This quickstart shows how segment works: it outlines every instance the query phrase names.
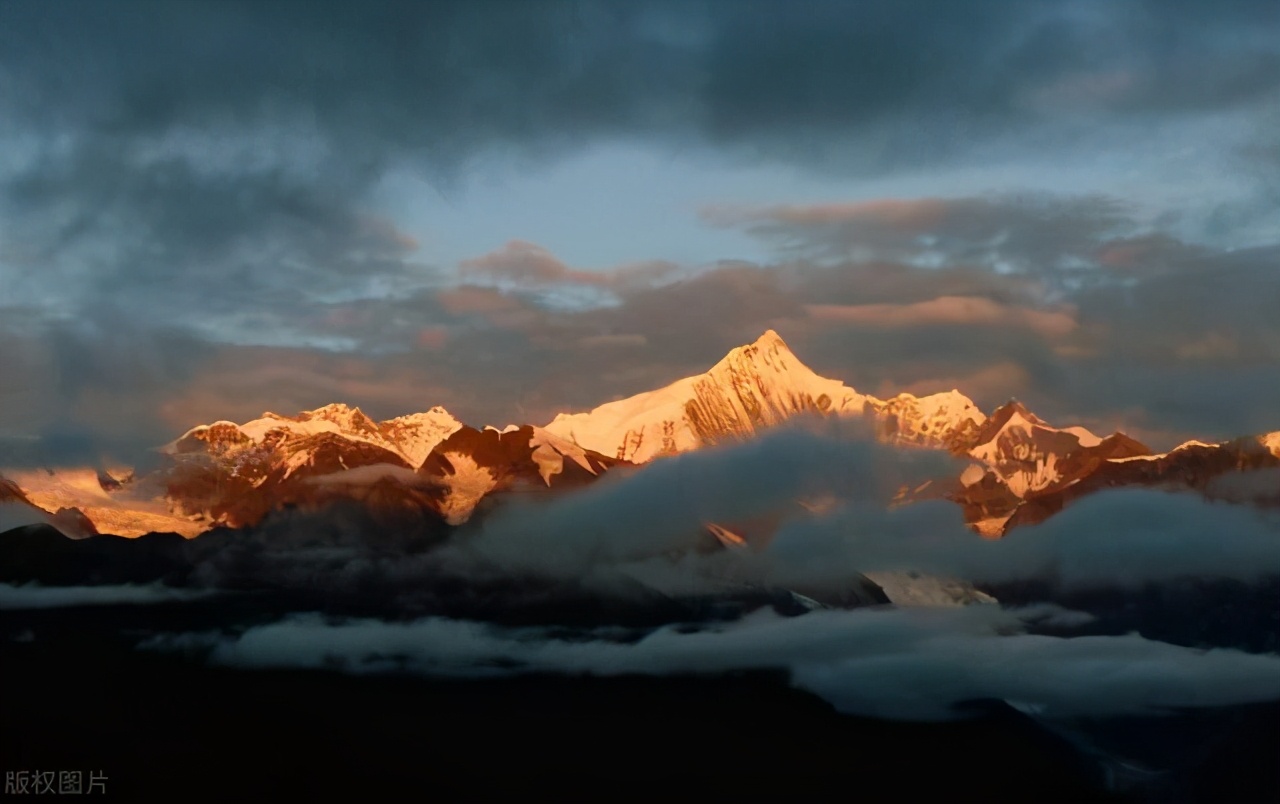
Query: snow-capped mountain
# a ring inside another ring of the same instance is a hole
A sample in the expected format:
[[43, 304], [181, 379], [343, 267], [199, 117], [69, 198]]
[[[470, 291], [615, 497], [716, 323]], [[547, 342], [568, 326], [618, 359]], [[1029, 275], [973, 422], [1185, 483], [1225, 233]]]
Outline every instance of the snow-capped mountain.
[[663, 388], [599, 406], [589, 412], [558, 415], [545, 429], [584, 447], [634, 463], [643, 463], [657, 457], [744, 438], [798, 415], [815, 414], [875, 417], [882, 432], [894, 442], [949, 447], [982, 424], [985, 417], [971, 400], [956, 391], [918, 398], [907, 393], [886, 401], [862, 394], [840, 382], [819, 376], [800, 361], [776, 332], [769, 330], [753, 343], [734, 349], [705, 374], [681, 379]]
[[174, 462], [162, 475], [163, 495], [178, 514], [199, 520], [204, 524], [251, 525], [280, 507], [317, 507], [351, 499], [375, 508], [377, 516], [435, 516], [454, 526], [465, 522], [484, 497], [496, 492], [581, 485], [619, 462], [578, 446], [543, 429], [530, 426], [478, 430], [462, 424], [441, 408], [377, 423], [355, 408], [333, 404], [292, 417], [269, 414], [245, 424], [222, 422], [196, 427], [162, 449]]
[[1208, 496], [1237, 497], [1246, 502], [1280, 504], [1280, 478], [1255, 473], [1280, 466], [1280, 453], [1273, 433], [1214, 444], [1191, 440], [1165, 453], [1153, 453], [1149, 448], [1120, 432], [1101, 439], [1083, 428], [1054, 429], [1014, 401], [995, 411], [978, 437], [982, 441], [967, 452], [982, 463], [969, 466], [947, 496], [964, 505], [967, 520], [985, 535], [999, 536], [1018, 526], [1038, 523], [1081, 496], [1106, 488], [1139, 486], [1200, 491]]
[[243, 424], [221, 421], [193, 428], [163, 449], [167, 453], [177, 455], [201, 452], [218, 457], [222, 461], [238, 462], [248, 467], [265, 452], [287, 448], [292, 444], [327, 433], [338, 435], [349, 441], [366, 443], [396, 454], [406, 465], [418, 467], [435, 446], [464, 425], [439, 406], [428, 411], [379, 422], [374, 421], [357, 408], [351, 408], [344, 404], [330, 404], [289, 418], [268, 411], [257, 419]]
[[[215, 525], [250, 526], [281, 507], [313, 508], [355, 501], [396, 525], [428, 519], [452, 526], [463, 523], [492, 494], [570, 488], [592, 481], [619, 464], [642, 464], [661, 457], [746, 438], [798, 416], [828, 416], [867, 421], [883, 441], [900, 446], [938, 449], [973, 460], [957, 477], [903, 492], [899, 501], [943, 496], [961, 505], [973, 528], [996, 537], [1019, 525], [1038, 522], [1085, 493], [1112, 486], [1151, 485], [1196, 489], [1203, 493], [1280, 504], [1267, 476], [1237, 483], [1231, 478], [1242, 470], [1280, 467], [1280, 431], [1216, 445], [1190, 442], [1159, 456], [1121, 432], [1102, 438], [1081, 427], [1055, 428], [1014, 400], [985, 416], [969, 398], [955, 390], [919, 397], [907, 394], [881, 400], [815, 373], [799, 360], [777, 333], [769, 330], [754, 342], [733, 349], [706, 373], [581, 413], [560, 415], [545, 427], [512, 425], [503, 430], [468, 427], [441, 407], [378, 422], [356, 408], [336, 403], [288, 417], [269, 412], [245, 424], [223, 421], [196, 426], [159, 450], [170, 459], [165, 469], [136, 478], [129, 469], [3, 470], [9, 480], [0, 492], [0, 525], [60, 521], [64, 533], [82, 535], [95, 531], [131, 536], [162, 530], [194, 536]], [[745, 523], [709, 523], [737, 534]], [[747, 531], [774, 525], [746, 523]]]
[[967, 453], [993, 469], [1017, 496], [1072, 481], [1087, 471], [1090, 464], [1099, 460], [1149, 455], [1151, 449], [1120, 432], [1103, 438], [1082, 427], [1054, 428], [1032, 413], [1015, 399], [996, 410], [980, 429]]
[[1070, 482], [1059, 483], [1028, 493], [1018, 505], [1004, 526], [1005, 530], [1042, 521], [1080, 497], [1107, 488], [1137, 486], [1196, 491], [1212, 498], [1220, 498], [1267, 505], [1280, 505], [1280, 455], [1267, 444], [1265, 436], [1240, 438], [1216, 444], [1207, 444], [1195, 441], [1185, 443], [1166, 453], [1108, 457], [1091, 463]]
[[[177, 513], [209, 524], [247, 525], [258, 521], [269, 512], [282, 506], [319, 505], [338, 499], [379, 500], [381, 505], [422, 511], [430, 509], [424, 481], [413, 473], [439, 444], [464, 425], [441, 407], [380, 422], [345, 404], [331, 404], [290, 417], [268, 412], [257, 419], [241, 424], [225, 421], [195, 427], [160, 450], [174, 461], [162, 474], [163, 496]], [[331, 481], [333, 476], [356, 470], [362, 470], [341, 482]]]

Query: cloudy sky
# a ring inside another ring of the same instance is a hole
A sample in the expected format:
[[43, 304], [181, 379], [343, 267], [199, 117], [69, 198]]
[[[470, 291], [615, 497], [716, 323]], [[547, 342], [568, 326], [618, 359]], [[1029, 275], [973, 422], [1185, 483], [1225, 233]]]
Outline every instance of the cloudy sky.
[[120, 453], [164, 442], [195, 423], [350, 402], [381, 418], [442, 405], [472, 424], [542, 421], [696, 373], [772, 326], [814, 370], [876, 395], [961, 389], [988, 409], [1014, 395], [1055, 423], [1125, 430], [1154, 445], [1280, 429], [1280, 15], [1273, 0], [801, 2], [95, 2], [7, 0], [0, 12], [0, 437], [39, 437], [49, 454]]

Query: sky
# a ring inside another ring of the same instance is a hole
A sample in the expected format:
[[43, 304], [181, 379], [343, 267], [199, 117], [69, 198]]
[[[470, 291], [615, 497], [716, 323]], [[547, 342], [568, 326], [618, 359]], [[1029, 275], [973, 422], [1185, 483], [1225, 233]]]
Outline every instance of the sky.
[[47, 460], [128, 455], [166, 442], [197, 423], [300, 411], [340, 400], [383, 418], [443, 405], [469, 424], [540, 423], [706, 370], [728, 351], [773, 327], [813, 370], [878, 396], [960, 389], [988, 410], [1014, 396], [1054, 424], [1126, 431], [1157, 448], [1280, 429], [1280, 14], [1272, 0], [732, 2], [90, 2], [0, 1], [0, 442], [31, 442]]

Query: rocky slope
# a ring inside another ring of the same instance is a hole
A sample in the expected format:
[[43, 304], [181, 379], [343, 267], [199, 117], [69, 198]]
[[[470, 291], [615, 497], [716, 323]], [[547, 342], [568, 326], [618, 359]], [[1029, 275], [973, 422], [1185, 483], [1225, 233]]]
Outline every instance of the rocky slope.
[[441, 520], [453, 526], [465, 522], [484, 498], [492, 493], [571, 488], [589, 482], [620, 462], [533, 426], [475, 429], [462, 424], [441, 408], [377, 423], [357, 409], [335, 404], [289, 417], [268, 413], [243, 425], [225, 421], [194, 427], [160, 450], [169, 461], [161, 470], [135, 478], [130, 472], [75, 469], [10, 471], [5, 492], [14, 496], [13, 507], [0, 508], [2, 529], [53, 521], [49, 512], [74, 506], [86, 513], [81, 526], [63, 528], [76, 537], [97, 531], [135, 537], [150, 532], [175, 532], [190, 537], [216, 526], [244, 527], [258, 523], [273, 511], [287, 508], [315, 510], [352, 501], [365, 508], [376, 523], [391, 527], [416, 527], [426, 520]]
[[233, 525], [251, 524], [281, 506], [317, 506], [345, 496], [368, 502], [373, 488], [380, 507], [442, 517], [449, 525], [464, 523], [485, 496], [497, 492], [581, 485], [619, 462], [576, 445], [541, 428], [529, 426], [478, 430], [460, 423], [441, 408], [384, 422], [374, 422], [357, 409], [331, 405], [290, 418], [269, 415], [243, 426], [225, 422], [193, 429], [166, 449], [176, 460], [166, 479], [166, 495], [186, 514], [207, 516], [213, 521]]
[[491, 428], [480, 430], [464, 426], [435, 447], [416, 472], [432, 486], [433, 508], [451, 524], [459, 524], [467, 520], [484, 497], [496, 491], [540, 490], [550, 488], [574, 488], [590, 482], [621, 462], [574, 444], [541, 428], [526, 425], [519, 427], [513, 426], [501, 431]]
[[1280, 455], [1268, 448], [1261, 437], [1245, 437], [1217, 444], [1187, 443], [1166, 453], [1106, 458], [1091, 465], [1090, 470], [1068, 483], [1059, 483], [1027, 494], [1013, 512], [1004, 528], [1006, 532], [1016, 527], [1042, 521], [1077, 499], [1102, 489], [1135, 486], [1194, 491], [1209, 497], [1263, 505], [1280, 506]]
[[966, 452], [982, 463], [969, 466], [956, 483], [945, 488], [945, 494], [965, 506], [967, 520], [986, 535], [999, 536], [1016, 527], [1040, 522], [1078, 498], [1103, 489], [1136, 486], [1201, 492], [1207, 496], [1259, 504], [1280, 504], [1280, 451], [1271, 444], [1273, 434], [1242, 438], [1216, 444], [1193, 441], [1159, 454], [1120, 432], [1101, 439], [1082, 428], [1055, 429], [1043, 422], [1015, 401], [995, 411], [979, 435], [981, 442]]

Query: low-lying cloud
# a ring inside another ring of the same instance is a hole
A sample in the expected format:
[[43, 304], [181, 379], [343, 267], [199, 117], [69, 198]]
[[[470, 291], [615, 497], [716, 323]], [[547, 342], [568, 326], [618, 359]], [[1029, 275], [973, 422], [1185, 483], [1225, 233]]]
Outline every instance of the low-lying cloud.
[[895, 509], [856, 503], [827, 518], [796, 522], [783, 529], [765, 552], [765, 571], [778, 582], [836, 582], [852, 571], [917, 571], [953, 575], [975, 582], [999, 583], [1030, 579], [1051, 580], [1064, 589], [1131, 588], [1188, 578], [1228, 578], [1249, 582], [1280, 573], [1280, 518], [1247, 506], [1207, 501], [1195, 495], [1137, 489], [1104, 491], [1085, 498], [1041, 524], [1019, 529], [1000, 541], [986, 541], [964, 528], [958, 508], [946, 502], [927, 502]]
[[903, 453], [875, 442], [863, 431], [840, 433], [841, 424], [813, 421], [813, 432], [800, 425], [778, 429], [745, 443], [693, 452], [656, 461], [637, 472], [618, 471], [589, 488], [540, 506], [510, 506], [486, 522], [478, 534], [462, 546], [466, 553], [504, 566], [562, 577], [578, 577], [595, 564], [616, 564], [689, 549], [706, 536], [705, 524], [735, 522], [791, 510], [795, 516], [803, 511], [799, 500], [827, 495], [886, 503], [903, 484], [935, 474], [951, 463], [945, 456], [925, 453]]
[[358, 620], [335, 622], [307, 614], [252, 628], [234, 637], [159, 636], [145, 644], [152, 649], [183, 649], [204, 644], [213, 662], [232, 666], [329, 668], [359, 673], [398, 671], [437, 676], [468, 677], [531, 673], [684, 675], [773, 668], [790, 669], [793, 684], [824, 697], [842, 712], [903, 719], [939, 720], [957, 717], [956, 704], [977, 699], [1001, 699], [1048, 717], [1157, 714], [1184, 707], [1212, 707], [1280, 698], [1280, 657], [1227, 650], [1200, 651], [1148, 640], [1137, 635], [1062, 637], [1026, 633], [1031, 623], [1062, 613], [1052, 607], [1018, 611], [987, 605], [948, 609], [869, 609], [817, 612], [786, 618], [765, 610], [728, 624], [697, 629], [669, 626], [623, 641], [598, 632], [566, 637], [535, 629], [503, 629], [477, 622], [432, 618], [405, 623]]
[[26, 610], [88, 606], [141, 605], [166, 603], [203, 598], [215, 593], [211, 590], [178, 589], [157, 584], [139, 585], [127, 585], [63, 586], [49, 587], [32, 584], [17, 585], [0, 583], [0, 610]]

